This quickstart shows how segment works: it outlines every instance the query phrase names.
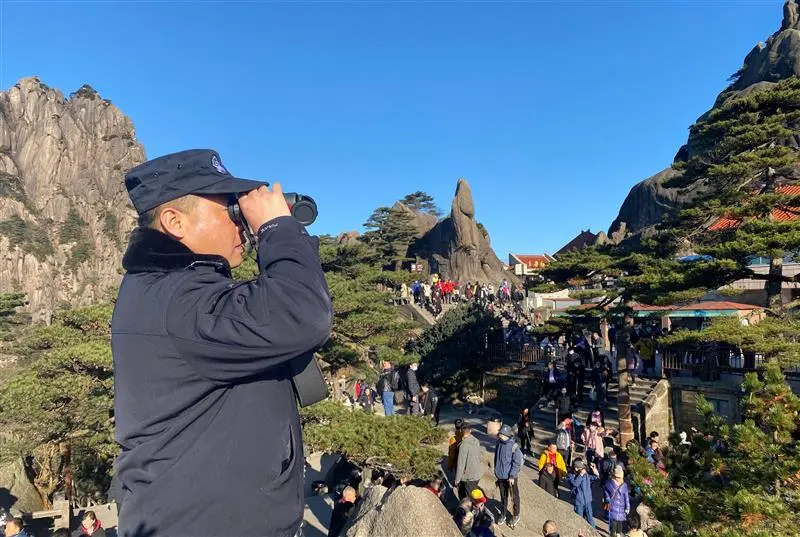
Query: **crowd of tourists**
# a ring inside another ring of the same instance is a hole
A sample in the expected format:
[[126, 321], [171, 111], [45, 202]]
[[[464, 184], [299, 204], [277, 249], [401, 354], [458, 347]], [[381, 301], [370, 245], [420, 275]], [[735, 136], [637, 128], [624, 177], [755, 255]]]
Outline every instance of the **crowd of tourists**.
[[[648, 509], [633, 510], [627, 477], [628, 451], [618, 444], [619, 433], [605, 424], [609, 386], [617, 377], [615, 354], [622, 353], [625, 357], [630, 382], [635, 382], [637, 375], [646, 370], [652, 356], [649, 352], [660, 333], [633, 326], [632, 319], [626, 318], [624, 326], [611, 330], [611, 346], [597, 333], [565, 334], [559, 337], [544, 339], [534, 344], [561, 349], [562, 359], [549, 361], [543, 376], [543, 396], [531, 406], [521, 409], [515, 427], [507, 424], [500, 427], [494, 452], [494, 471], [501, 505], [499, 514], [486, 507], [486, 493], [479, 485], [484, 469], [484, 449], [472, 433], [472, 425], [457, 419], [455, 433], [451, 439], [447, 465], [454, 491], [460, 503], [453, 515], [455, 522], [465, 536], [486, 537], [494, 535], [493, 528], [506, 524], [513, 529], [520, 521], [519, 475], [526, 459], [538, 470], [537, 485], [560, 500], [562, 487], [569, 489], [569, 498], [575, 512], [595, 529], [594, 504], [597, 480], [611, 536], [641, 537], [654, 524]], [[374, 387], [360, 378], [356, 382], [349, 397], [354, 405], [372, 413], [380, 401], [385, 416], [394, 415], [400, 406], [411, 415], [427, 416], [438, 426], [441, 401], [433, 387], [418, 378], [418, 363], [400, 369], [384, 361], [379, 379]], [[553, 409], [555, 415], [547, 447], [535, 460], [532, 445], [536, 432], [533, 425], [532, 412], [547, 407]], [[652, 432], [641, 452], [662, 474], [667, 471], [657, 432]], [[524, 324], [511, 319], [504, 336], [516, 343], [520, 331], [527, 332]], [[442, 477], [418, 484], [443, 497], [445, 493]], [[582, 423], [575, 414], [579, 408], [590, 409], [588, 423]], [[396, 486], [406, 485], [408, 480], [387, 478]], [[341, 517], [347, 506], [337, 504], [336, 517]], [[557, 529], [542, 534], [557, 535]]]
[[525, 314], [524, 302], [525, 296], [521, 285], [513, 287], [507, 279], [503, 279], [496, 288], [494, 284], [488, 283], [472, 282], [462, 283], [442, 278], [437, 274], [433, 274], [429, 280], [416, 280], [410, 284], [403, 283], [399, 286], [397, 300], [404, 304], [412, 303], [431, 312], [435, 316], [442, 315], [445, 304], [454, 304], [464, 302], [474, 302], [490, 310], [507, 307], [511, 308], [517, 318], [522, 318]]
[[[89, 510], [82, 514], [80, 526], [73, 531], [67, 528], [61, 528], [57, 529], [52, 533], [52, 537], [106, 537], [106, 532], [94, 511]], [[6, 537], [30, 537], [33, 535], [26, 526], [25, 522], [22, 518], [9, 516], [4, 513], [0, 515], [0, 534]]]

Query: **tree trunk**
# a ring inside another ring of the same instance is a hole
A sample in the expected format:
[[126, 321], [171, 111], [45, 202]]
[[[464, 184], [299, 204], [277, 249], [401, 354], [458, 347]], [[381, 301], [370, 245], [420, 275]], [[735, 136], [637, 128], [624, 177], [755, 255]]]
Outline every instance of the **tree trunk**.
[[767, 280], [765, 287], [767, 298], [767, 307], [777, 311], [782, 307], [782, 280], [779, 278], [782, 276], [783, 262], [783, 257], [774, 257], [770, 259], [769, 275], [774, 278]]
[[618, 382], [619, 390], [617, 399], [620, 442], [620, 446], [624, 449], [629, 441], [634, 440], [630, 399], [629, 382], [626, 357], [627, 349], [621, 349], [617, 348], [617, 362]]
[[73, 486], [71, 470], [71, 444], [68, 440], [63, 446], [63, 450], [62, 452], [64, 459], [64, 478], [65, 500], [72, 505], [72, 494]]

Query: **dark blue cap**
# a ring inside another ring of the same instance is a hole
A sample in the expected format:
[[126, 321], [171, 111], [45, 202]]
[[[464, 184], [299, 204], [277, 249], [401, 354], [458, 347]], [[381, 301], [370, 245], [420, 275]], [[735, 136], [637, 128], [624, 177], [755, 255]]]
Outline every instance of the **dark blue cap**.
[[216, 151], [205, 149], [195, 149], [170, 154], [150, 160], [130, 170], [125, 176], [125, 185], [135, 209], [140, 215], [162, 204], [189, 194], [230, 194], [246, 192], [268, 184], [266, 181], [242, 179], [233, 176], [224, 166]]

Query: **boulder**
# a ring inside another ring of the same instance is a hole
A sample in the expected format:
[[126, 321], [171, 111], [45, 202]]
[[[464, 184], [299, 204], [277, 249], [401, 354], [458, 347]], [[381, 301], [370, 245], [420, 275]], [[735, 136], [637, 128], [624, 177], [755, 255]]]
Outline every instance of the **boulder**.
[[44, 506], [36, 489], [27, 476], [22, 459], [17, 459], [0, 467], [0, 509], [9, 510], [14, 513], [23, 512], [30, 512], [42, 510]]
[[[592, 531], [588, 523], [575, 513], [573, 505], [569, 503], [567, 494], [560, 500], [547, 493], [537, 485], [533, 478], [534, 471], [528, 472], [526, 467], [520, 477], [519, 483], [521, 510], [521, 519], [519, 525], [513, 530], [509, 531], [507, 526], [500, 527], [502, 533], [495, 533], [499, 536], [510, 537], [514, 535], [541, 535], [542, 527], [547, 520], [555, 521], [562, 536], [577, 536], [581, 530], [586, 537], [599, 537], [598, 533]], [[494, 479], [493, 470], [481, 479], [480, 486], [484, 491], [489, 499], [488, 506], [497, 519], [500, 512], [499, 493]], [[600, 495], [599, 484], [595, 484], [594, 495], [598, 499]], [[604, 515], [595, 508], [595, 517]]]
[[517, 282], [513, 273], [507, 271], [490, 246], [490, 238], [479, 228], [475, 218], [475, 207], [470, 188], [466, 180], [459, 178], [449, 217], [438, 222], [419, 239], [412, 244], [409, 250], [409, 257], [419, 257], [426, 260], [432, 273], [439, 273], [445, 278], [464, 283], [471, 281], [488, 282], [496, 284], [505, 278], [512, 282]]
[[350, 231], [348, 232], [344, 232], [340, 234], [336, 237], [336, 244], [345, 246], [357, 244], [361, 234], [356, 231]]
[[681, 198], [679, 189], [665, 187], [664, 183], [678, 175], [677, 171], [670, 167], [647, 179], [637, 184], [632, 188], [622, 204], [617, 217], [611, 225], [608, 235], [614, 235], [625, 225], [627, 230], [634, 233], [659, 222], [664, 215], [677, 209], [681, 203]]
[[388, 493], [385, 487], [377, 485], [367, 489], [361, 500], [355, 508], [342, 534], [346, 537], [406, 537], [411, 535], [445, 537], [462, 537], [450, 514], [435, 495], [425, 489], [413, 486], [401, 486]]

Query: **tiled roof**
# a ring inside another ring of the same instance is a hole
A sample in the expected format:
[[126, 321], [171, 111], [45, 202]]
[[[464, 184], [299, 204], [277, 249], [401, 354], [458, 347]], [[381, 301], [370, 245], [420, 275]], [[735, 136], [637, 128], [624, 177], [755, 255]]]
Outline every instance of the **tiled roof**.
[[787, 185], [781, 186], [776, 188], [776, 193], [786, 195], [796, 196], [800, 196], [800, 184], [793, 184], [791, 185]]
[[547, 256], [538, 254], [534, 255], [530, 255], [512, 254], [513, 257], [517, 259], [522, 263], [526, 265], [528, 269], [533, 269], [546, 267], [550, 262], [550, 260]]
[[741, 219], [726, 217], [721, 217], [712, 224], [708, 229], [710, 231], [722, 231], [730, 229], [734, 229], [738, 227], [741, 223]]
[[[782, 222], [793, 221], [800, 218], [800, 208], [796, 207], [778, 206], [771, 211], [771, 216], [772, 220]], [[708, 227], [708, 231], [722, 231], [737, 228], [742, 222], [742, 218], [721, 217]], [[793, 184], [781, 186], [776, 188], [776, 193], [779, 194], [793, 196], [800, 196], [800, 184]]]
[[573, 250], [579, 250], [587, 246], [593, 245], [597, 239], [597, 235], [588, 230], [583, 231], [558, 251], [555, 255], [561, 254]]
[[748, 304], [744, 304], [726, 301], [708, 301], [675, 308], [680, 311], [699, 310], [750, 310], [763, 309], [758, 306]]
[[800, 215], [800, 208], [792, 207], [780, 207], [772, 210], [771, 214], [773, 221], [792, 221], [797, 219]]
[[631, 306], [634, 311], [670, 311], [676, 309], [676, 306], [661, 306], [649, 305], [636, 303]]

